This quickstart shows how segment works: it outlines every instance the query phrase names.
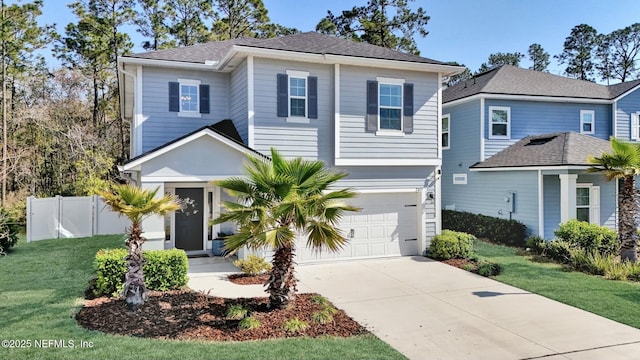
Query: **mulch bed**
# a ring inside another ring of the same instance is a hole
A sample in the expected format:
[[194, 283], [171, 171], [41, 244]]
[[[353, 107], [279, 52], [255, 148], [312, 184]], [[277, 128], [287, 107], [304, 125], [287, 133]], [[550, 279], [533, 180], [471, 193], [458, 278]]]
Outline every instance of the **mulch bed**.
[[246, 274], [232, 274], [228, 276], [229, 281], [235, 284], [244, 285], [254, 285], [259, 284], [261, 285], [266, 283], [269, 278], [269, 274], [250, 275]]
[[[210, 296], [190, 290], [150, 292], [148, 301], [134, 313], [127, 309], [124, 300], [103, 297], [85, 301], [85, 304], [76, 315], [77, 323], [86, 328], [112, 334], [150, 338], [171, 339], [184, 339], [226, 341], [238, 341], [268, 339], [273, 338], [334, 336], [345, 337], [366, 334], [367, 330], [340, 310], [333, 317], [333, 321], [326, 324], [315, 324], [311, 318], [312, 314], [323, 309], [322, 305], [314, 303], [310, 298], [315, 294], [298, 294], [285, 310], [267, 310], [268, 298], [246, 298], [230, 299]], [[238, 330], [239, 320], [230, 320], [225, 317], [226, 309], [232, 304], [240, 304], [251, 312], [251, 315], [260, 321], [261, 325], [258, 329]], [[283, 327], [284, 322], [297, 317], [309, 325], [306, 330], [296, 333], [289, 333]]]
[[464, 267], [463, 266], [468, 264], [475, 265], [476, 263], [475, 261], [468, 259], [450, 259], [446, 260], [441, 260], [440, 262], [459, 268], [464, 269]]

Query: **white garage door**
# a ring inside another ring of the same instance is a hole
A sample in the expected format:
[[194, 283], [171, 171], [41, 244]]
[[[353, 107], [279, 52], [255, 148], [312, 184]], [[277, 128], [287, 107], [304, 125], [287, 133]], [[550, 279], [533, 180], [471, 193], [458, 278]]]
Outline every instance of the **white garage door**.
[[361, 212], [351, 213], [344, 217], [339, 226], [349, 241], [347, 245], [338, 253], [325, 251], [318, 253], [306, 248], [305, 239], [300, 239], [297, 244], [296, 259], [298, 263], [306, 262], [358, 258], [363, 258], [408, 255], [419, 255], [417, 236], [417, 197], [415, 192], [410, 193], [370, 194], [361, 194], [353, 199], [349, 200], [350, 204], [362, 208]]

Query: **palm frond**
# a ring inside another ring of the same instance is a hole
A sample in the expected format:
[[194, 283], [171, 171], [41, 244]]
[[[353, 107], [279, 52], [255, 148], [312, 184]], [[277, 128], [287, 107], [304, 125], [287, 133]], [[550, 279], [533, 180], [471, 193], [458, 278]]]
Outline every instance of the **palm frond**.
[[347, 239], [341, 234], [340, 230], [336, 228], [332, 225], [326, 222], [318, 221], [310, 221], [307, 227], [307, 247], [320, 251], [327, 248], [330, 251], [336, 252], [342, 249], [347, 242]]

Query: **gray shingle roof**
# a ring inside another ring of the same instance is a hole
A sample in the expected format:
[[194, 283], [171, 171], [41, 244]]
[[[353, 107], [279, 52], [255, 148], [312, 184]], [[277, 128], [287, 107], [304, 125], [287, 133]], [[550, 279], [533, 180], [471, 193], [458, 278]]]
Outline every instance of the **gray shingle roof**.
[[356, 42], [314, 32], [306, 32], [281, 37], [265, 39], [246, 38], [221, 41], [216, 41], [190, 46], [129, 55], [127, 57], [174, 61], [198, 63], [221, 60], [234, 44], [250, 47], [315, 54], [326, 54], [368, 58], [411, 62], [440, 65], [449, 65], [445, 63], [424, 57], [404, 53], [378, 46]]
[[449, 102], [481, 93], [488, 94], [539, 96], [564, 97], [609, 100], [613, 99], [640, 84], [640, 80], [632, 81], [609, 86], [594, 83], [527, 69], [509, 65], [503, 65], [448, 88], [443, 91], [443, 103]]
[[530, 136], [526, 137], [497, 153], [485, 161], [472, 165], [472, 169], [479, 169], [513, 167], [564, 166], [589, 166], [587, 159], [591, 156], [599, 156], [605, 152], [611, 152], [610, 142], [587, 135], [571, 132], [561, 132]]

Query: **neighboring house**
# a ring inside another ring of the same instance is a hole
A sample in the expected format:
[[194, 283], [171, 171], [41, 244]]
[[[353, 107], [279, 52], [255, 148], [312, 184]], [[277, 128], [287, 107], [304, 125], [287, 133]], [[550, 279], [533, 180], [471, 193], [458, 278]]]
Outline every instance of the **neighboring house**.
[[627, 140], [639, 141], [640, 80], [608, 86], [505, 65], [443, 90], [443, 145], [442, 202], [443, 208], [518, 220], [526, 225], [530, 233], [551, 239], [559, 224], [575, 218], [615, 228], [617, 209], [617, 181], [607, 182], [601, 174], [587, 173], [589, 156], [599, 156], [610, 149], [608, 139], [612, 136]]
[[439, 174], [441, 163], [440, 128], [442, 78], [461, 71], [459, 67], [417, 56], [310, 32], [270, 39], [237, 39], [125, 56], [118, 59], [122, 89], [122, 112], [131, 123], [131, 159], [121, 169], [143, 188], [157, 188], [189, 200], [187, 209], [163, 220], [159, 218], [148, 219], [143, 226], [150, 248], [176, 247], [191, 251], [205, 251], [219, 232], [234, 232], [235, 225], [207, 226], [208, 222], [222, 211], [221, 202], [229, 197], [211, 184], [212, 180], [242, 175], [245, 155], [265, 156], [273, 146], [286, 156], [318, 160], [349, 173], [338, 185], [355, 189], [360, 195], [351, 202], [362, 209], [361, 213], [347, 214], [340, 225], [350, 242], [340, 253], [311, 253], [300, 241], [296, 255], [299, 262], [329, 259], [341, 259], [420, 254], [425, 250], [428, 239], [439, 231], [440, 218]]

